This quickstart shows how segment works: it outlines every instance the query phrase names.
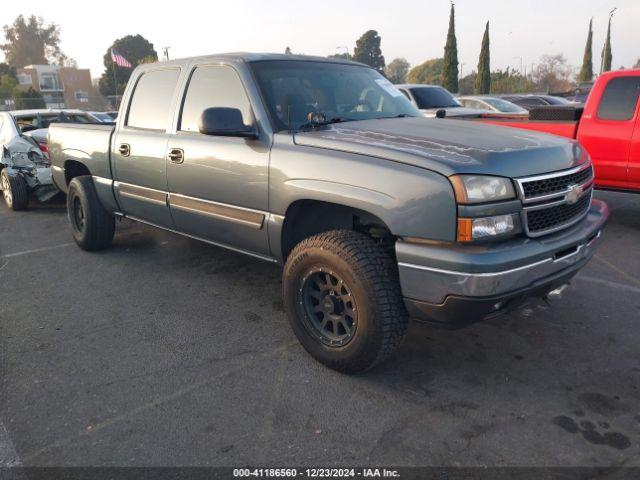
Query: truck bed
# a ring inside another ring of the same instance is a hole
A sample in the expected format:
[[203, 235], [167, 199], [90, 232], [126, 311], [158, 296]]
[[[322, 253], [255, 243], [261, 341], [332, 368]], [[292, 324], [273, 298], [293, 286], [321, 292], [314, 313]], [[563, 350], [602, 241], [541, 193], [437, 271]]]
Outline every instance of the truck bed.
[[516, 119], [510, 118], [508, 119], [484, 117], [476, 120], [482, 122], [497, 125], [522, 129], [532, 130], [562, 136], [568, 138], [575, 139], [577, 134], [578, 126], [579, 121], [554, 121], [542, 120]]
[[112, 178], [110, 159], [110, 148], [112, 136], [115, 129], [113, 125], [93, 124], [70, 124], [54, 123], [49, 127], [48, 142], [52, 168], [53, 179], [56, 184], [63, 192], [67, 193], [67, 182], [65, 176], [65, 168], [69, 169], [75, 161], [87, 167], [94, 176], [106, 178]]
[[575, 139], [577, 135], [579, 121], [583, 113], [584, 109], [582, 105], [569, 105], [567, 106], [551, 106], [537, 107], [530, 110], [529, 118], [514, 118], [508, 115], [502, 116], [491, 116], [481, 117], [478, 121], [497, 125], [537, 131]]

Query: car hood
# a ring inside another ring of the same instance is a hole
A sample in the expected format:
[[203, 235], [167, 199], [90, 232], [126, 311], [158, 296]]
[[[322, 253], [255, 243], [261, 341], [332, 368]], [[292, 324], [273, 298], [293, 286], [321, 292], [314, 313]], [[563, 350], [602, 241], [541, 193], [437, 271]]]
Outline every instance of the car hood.
[[323, 127], [313, 131], [296, 133], [293, 138], [296, 145], [341, 151], [377, 157], [433, 170], [447, 176], [457, 173], [472, 173], [516, 177], [534, 175], [570, 168], [578, 164], [580, 155], [576, 151], [577, 143], [564, 138], [513, 128], [485, 124], [468, 120], [432, 119], [411, 117], [347, 122]]

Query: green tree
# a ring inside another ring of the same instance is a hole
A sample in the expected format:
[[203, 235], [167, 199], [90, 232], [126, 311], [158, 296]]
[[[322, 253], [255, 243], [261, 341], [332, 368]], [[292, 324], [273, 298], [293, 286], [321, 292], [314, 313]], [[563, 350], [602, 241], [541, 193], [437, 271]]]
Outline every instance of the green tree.
[[442, 69], [444, 61], [443, 58], [434, 58], [412, 68], [407, 75], [407, 81], [410, 83], [440, 85]]
[[466, 75], [459, 80], [459, 94], [464, 95], [469, 95], [475, 93], [475, 87], [477, 75], [477, 72], [473, 71]]
[[580, 72], [577, 78], [579, 82], [591, 81], [593, 78], [592, 51], [592, 36], [593, 38], [592, 23], [593, 19], [591, 19], [589, 23], [589, 27], [586, 45], [585, 48], [582, 65]]
[[51, 63], [64, 64], [69, 60], [60, 48], [60, 27], [54, 23], [45, 24], [43, 18], [32, 15], [27, 20], [23, 15], [19, 15], [11, 26], [5, 25], [3, 29], [6, 41], [0, 48], [4, 52], [6, 61], [11, 67], [18, 68], [33, 64], [47, 64]]
[[6, 63], [0, 63], [0, 76], [3, 75], [8, 75], [17, 81], [16, 73], [16, 69], [8, 64]]
[[9, 99], [13, 98], [15, 95], [15, 91], [17, 84], [15, 77], [8, 73], [0, 74], [0, 100]]
[[608, 27], [607, 32], [605, 43], [601, 55], [601, 73], [611, 70], [612, 59], [611, 42], [611, 17], [609, 17]]
[[478, 72], [476, 77], [475, 90], [475, 94], [488, 94], [491, 89], [490, 53], [489, 28], [489, 21], [487, 21], [482, 43], [478, 66]]
[[459, 74], [458, 65], [457, 42], [455, 34], [455, 8], [452, 1], [451, 6], [449, 24], [446, 42], [444, 50], [444, 62], [441, 75], [441, 85], [454, 93], [458, 93], [458, 76]]
[[403, 58], [396, 58], [385, 67], [385, 75], [392, 83], [397, 84], [405, 83], [410, 66], [409, 62]]
[[[103, 62], [106, 68], [99, 81], [99, 89], [102, 94], [106, 96], [113, 95], [122, 95], [133, 69], [119, 66], [114, 63], [111, 57], [111, 51], [114, 50], [121, 55], [131, 63], [133, 67], [143, 63], [148, 63], [157, 61], [158, 57], [153, 44], [140, 35], [129, 35], [115, 40], [107, 50], [103, 57]], [[116, 91], [114, 80], [114, 75], [117, 82], [117, 89]]]
[[491, 89], [490, 93], [528, 93], [536, 91], [538, 89], [537, 85], [528, 78], [522, 75], [522, 73], [518, 71], [514, 72], [508, 68], [505, 70], [497, 70], [491, 73]]
[[381, 38], [376, 30], [369, 30], [362, 35], [356, 42], [356, 46], [354, 50], [353, 60], [370, 66], [383, 74], [385, 66], [385, 60], [381, 50]]
[[30, 86], [29, 89], [25, 91], [15, 91], [14, 97], [15, 101], [15, 109], [39, 109], [46, 108], [46, 104], [42, 96], [39, 92], [35, 90]]

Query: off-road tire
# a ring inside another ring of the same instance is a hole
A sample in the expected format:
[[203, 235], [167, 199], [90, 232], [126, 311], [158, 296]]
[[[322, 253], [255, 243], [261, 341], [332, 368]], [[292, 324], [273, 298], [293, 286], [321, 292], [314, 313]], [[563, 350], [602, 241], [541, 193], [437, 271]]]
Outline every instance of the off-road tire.
[[69, 185], [67, 197], [67, 211], [74, 240], [83, 250], [94, 251], [106, 248], [111, 245], [115, 230], [115, 218], [106, 211], [98, 198], [92, 178], [88, 176], [79, 176], [72, 179]]
[[[29, 190], [25, 180], [20, 174], [12, 176], [10, 176], [5, 168], [0, 173], [0, 187], [3, 191], [3, 198], [7, 207], [15, 211], [23, 210], [27, 209], [29, 201]], [[5, 188], [8, 184], [9, 190], [9, 196], [5, 195]]]
[[[292, 328], [299, 341], [311, 356], [328, 367], [344, 373], [360, 373], [373, 367], [393, 353], [400, 344], [407, 330], [408, 316], [401, 294], [397, 265], [378, 243], [364, 234], [347, 230], [333, 230], [310, 237], [298, 244], [288, 256], [283, 273], [283, 291], [284, 305]], [[332, 346], [323, 341], [322, 333], [314, 329], [307, 309], [303, 292], [304, 282], [314, 272], [330, 272], [340, 278], [349, 289], [357, 309], [357, 325], [353, 334], [345, 345]]]

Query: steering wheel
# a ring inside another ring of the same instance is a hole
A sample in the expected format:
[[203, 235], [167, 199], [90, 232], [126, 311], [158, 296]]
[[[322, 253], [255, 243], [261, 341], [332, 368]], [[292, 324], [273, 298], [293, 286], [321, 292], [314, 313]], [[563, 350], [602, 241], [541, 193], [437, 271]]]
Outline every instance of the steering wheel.
[[367, 110], [364, 111], [374, 112], [374, 107], [368, 100], [364, 99], [361, 99], [356, 102], [351, 104], [346, 107], [345, 112], [355, 112], [357, 108], [361, 106], [366, 108]]

